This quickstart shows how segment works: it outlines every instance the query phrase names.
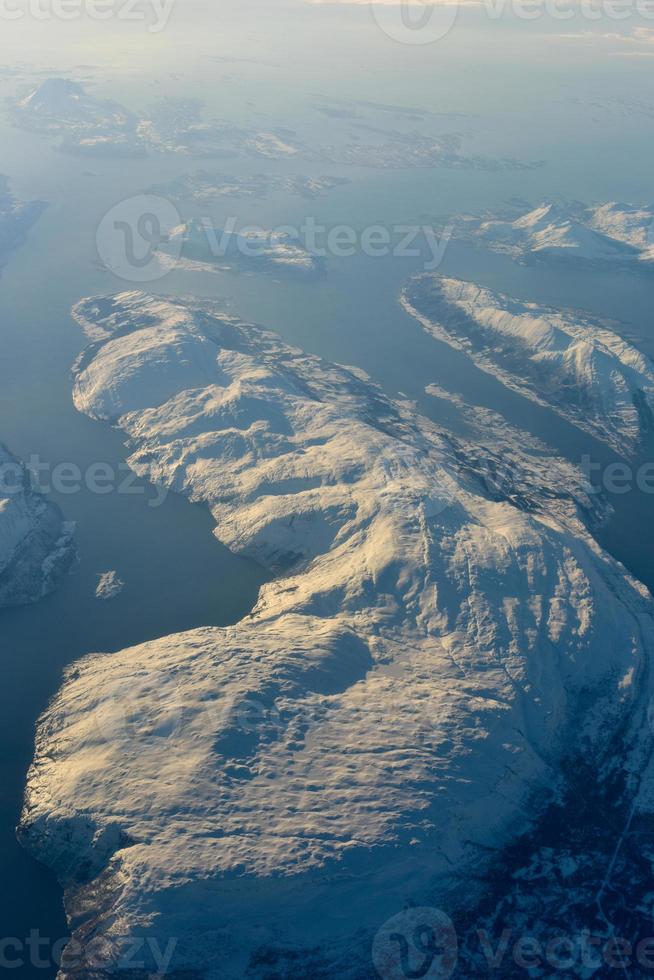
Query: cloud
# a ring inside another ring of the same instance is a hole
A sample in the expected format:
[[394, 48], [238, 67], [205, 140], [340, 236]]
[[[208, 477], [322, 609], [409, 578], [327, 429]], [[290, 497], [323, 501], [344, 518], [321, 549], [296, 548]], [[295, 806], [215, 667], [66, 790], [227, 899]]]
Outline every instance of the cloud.
[[[620, 32], [613, 32], [583, 31], [557, 34], [553, 36], [558, 40], [572, 40], [586, 42], [592, 44], [607, 43], [626, 47], [626, 50], [611, 52], [615, 55], [629, 57], [654, 57], [654, 50], [646, 50], [654, 45], [654, 28], [641, 26], [634, 28], [630, 33]], [[639, 47], [644, 50], [634, 50]]]

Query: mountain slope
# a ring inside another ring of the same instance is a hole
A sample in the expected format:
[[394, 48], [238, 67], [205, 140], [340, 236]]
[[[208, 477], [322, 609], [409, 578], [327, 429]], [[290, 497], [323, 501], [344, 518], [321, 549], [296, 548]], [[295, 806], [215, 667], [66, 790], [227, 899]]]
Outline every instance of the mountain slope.
[[557, 205], [546, 202], [517, 218], [461, 219], [459, 230], [467, 237], [496, 251], [505, 252], [522, 262], [560, 261], [591, 265], [648, 269], [654, 258], [654, 208], [614, 202], [588, 206], [575, 202]]
[[0, 270], [7, 261], [12, 251], [21, 245], [29, 230], [46, 208], [46, 203], [39, 201], [22, 202], [17, 200], [10, 191], [8, 179], [0, 174]]
[[[169, 969], [204, 978], [370, 976], [370, 940], [378, 928], [409, 901], [471, 906], [479, 895], [479, 876], [496, 847], [530, 824], [562, 781], [561, 763], [571, 745], [599, 760], [617, 726], [626, 722], [647, 684], [654, 625], [649, 597], [593, 540], [580, 519], [581, 491], [516, 486], [509, 497], [491, 496], [457, 444], [407, 405], [390, 401], [361, 373], [324, 362], [206, 305], [127, 294], [80, 303], [75, 316], [98, 340], [77, 365], [74, 396], [78, 409], [118, 425], [129, 435], [134, 470], [211, 506], [219, 538], [235, 550], [255, 557], [279, 576], [264, 588], [252, 614], [233, 627], [194, 630], [109, 656], [90, 656], [74, 667], [40, 724], [21, 827], [23, 843], [62, 878], [75, 940], [94, 953], [96, 975], [118, 974], [130, 938], [156, 939], [159, 950], [176, 938]], [[139, 950], [148, 971], [156, 968], [150, 945]], [[79, 967], [64, 954], [61, 976], [72, 976]]]
[[72, 526], [64, 521], [58, 508], [33, 491], [30, 486], [30, 479], [23, 466], [6, 448], [0, 445], [0, 608], [37, 601], [53, 589], [58, 577], [69, 567], [73, 559]]
[[466, 353], [480, 368], [532, 400], [548, 406], [575, 425], [621, 452], [634, 453], [643, 439], [654, 427], [654, 367], [649, 358], [607, 327], [579, 313], [524, 302], [462, 280], [427, 274], [411, 279], [402, 294], [403, 307], [433, 336]]

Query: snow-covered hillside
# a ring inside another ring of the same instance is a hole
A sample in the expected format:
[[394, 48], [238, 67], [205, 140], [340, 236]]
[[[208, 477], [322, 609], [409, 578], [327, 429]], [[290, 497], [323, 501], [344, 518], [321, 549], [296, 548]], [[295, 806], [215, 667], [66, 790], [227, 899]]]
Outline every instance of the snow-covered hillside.
[[4, 446], [0, 445], [0, 608], [37, 601], [52, 590], [58, 578], [71, 564], [74, 554], [72, 526], [64, 521], [58, 508], [30, 489], [30, 480], [23, 466]]
[[522, 261], [561, 261], [648, 269], [654, 260], [654, 208], [613, 202], [590, 206], [574, 202], [565, 204], [544, 203], [516, 219], [460, 219], [459, 232], [477, 242], [496, 251], [505, 252]]
[[654, 429], [654, 366], [650, 359], [606, 326], [576, 312], [527, 303], [462, 280], [427, 274], [410, 279], [401, 299], [405, 308], [433, 336], [465, 352], [481, 368], [534, 401], [547, 405], [575, 425], [621, 452], [635, 452], [644, 435]]
[[[469, 907], [477, 899], [479, 875], [497, 847], [526, 827], [561, 781], [561, 759], [575, 749], [598, 761], [616, 729], [640, 708], [654, 637], [650, 598], [594, 541], [580, 519], [584, 490], [571, 478], [569, 490], [536, 485], [491, 494], [467, 452], [406, 404], [389, 401], [362, 373], [322, 361], [208, 306], [128, 294], [80, 303], [75, 316], [98, 340], [77, 363], [74, 397], [79, 410], [117, 424], [129, 435], [134, 470], [211, 506], [219, 539], [276, 572], [251, 615], [232, 627], [196, 629], [108, 656], [94, 655], [75, 665], [40, 724], [21, 828], [23, 843], [62, 878], [74, 937], [102, 964], [102, 977], [117, 972], [130, 938], [149, 937], [138, 952], [148, 971], [157, 968], [151, 950], [174, 947], [169, 969], [204, 978], [370, 976], [370, 940], [382, 923], [410, 902]], [[72, 944], [74, 961], [63, 958], [62, 977], [79, 969], [79, 946]]]
[[8, 179], [0, 174], [0, 269], [7, 260], [11, 252], [21, 244], [30, 228], [35, 223], [46, 208], [46, 203], [39, 201], [23, 202], [17, 200], [10, 191]]

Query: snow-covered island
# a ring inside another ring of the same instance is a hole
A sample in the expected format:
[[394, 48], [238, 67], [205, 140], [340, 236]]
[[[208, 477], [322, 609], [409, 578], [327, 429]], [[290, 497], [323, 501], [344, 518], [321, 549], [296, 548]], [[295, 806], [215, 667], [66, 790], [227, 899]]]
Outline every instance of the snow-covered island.
[[142, 136], [154, 150], [198, 158], [244, 156], [254, 157], [265, 161], [290, 159], [299, 155], [304, 147], [295, 134], [280, 126], [265, 130], [236, 124], [227, 120], [206, 118], [203, 100], [196, 98], [163, 97], [147, 108], [142, 117], [139, 128]]
[[30, 477], [22, 463], [0, 443], [0, 607], [16, 606], [37, 601], [53, 590], [58, 579], [71, 565], [75, 557], [73, 540], [74, 526], [64, 520], [58, 508], [32, 489]]
[[295, 175], [276, 175], [262, 174], [237, 176], [200, 170], [151, 187], [149, 193], [165, 196], [177, 200], [190, 200], [196, 203], [207, 205], [227, 197], [234, 198], [264, 199], [274, 193], [294, 195], [309, 200], [313, 200], [338, 187], [350, 183], [347, 179], [342, 177]]
[[479, 368], [493, 375], [506, 385], [534, 401], [549, 407], [579, 428], [610, 445], [619, 453], [634, 453], [645, 436], [654, 429], [654, 366], [648, 357], [607, 326], [581, 313], [524, 302], [469, 282], [434, 274], [424, 274], [412, 278], [405, 287], [401, 300], [404, 307], [434, 337], [467, 354]]
[[125, 584], [120, 578], [115, 570], [111, 570], [98, 575], [98, 583], [95, 592], [95, 597], [100, 600], [108, 601], [114, 599], [124, 590]]
[[555, 204], [547, 202], [517, 217], [497, 218], [460, 217], [456, 223], [458, 234], [495, 251], [505, 253], [522, 262], [562, 262], [604, 267], [639, 269], [645, 271], [654, 269], [654, 205], [645, 206], [614, 202], [609, 202], [588, 206], [578, 202]]
[[562, 790], [578, 756], [609, 780], [618, 738], [634, 796], [650, 783], [644, 774], [653, 733], [646, 722], [654, 628], [650, 595], [598, 546], [586, 527], [582, 480], [547, 487], [544, 465], [529, 486], [487, 487], [480, 460], [405, 403], [390, 400], [362, 373], [323, 361], [206, 304], [127, 294], [84, 301], [74, 310], [78, 320], [98, 341], [81, 357], [75, 372], [74, 401], [79, 410], [120, 427], [128, 435], [134, 471], [211, 507], [218, 537], [235, 551], [255, 558], [275, 574], [250, 615], [232, 627], [199, 629], [76, 663], [39, 725], [20, 833], [24, 846], [60, 876], [75, 942], [63, 955], [61, 978], [79, 975], [79, 949], [91, 947], [104, 977], [117, 976], [134, 939], [149, 936], [144, 974], [158, 969], [151, 949], [170, 950], [173, 975], [224, 978], [370, 977], [370, 941], [385, 920], [412, 904], [470, 910], [484, 893], [484, 874], [503, 845], [525, 830]]
[[235, 271], [253, 271], [286, 276], [315, 277], [324, 273], [324, 263], [321, 258], [310, 253], [299, 240], [288, 233], [265, 229], [235, 230], [215, 227], [209, 219], [198, 219], [194, 218], [172, 230], [161, 247], [160, 256], [163, 263], [198, 271], [212, 271], [228, 269]]
[[114, 100], [101, 98], [89, 92], [80, 82], [69, 78], [51, 77], [9, 101], [10, 114], [14, 125], [28, 131], [58, 138], [58, 149], [71, 154], [102, 157], [140, 157], [151, 151], [203, 157], [231, 155], [248, 155], [266, 159], [285, 159], [299, 152], [298, 146], [281, 130], [261, 132], [220, 121], [204, 121], [202, 100], [173, 98], [161, 99], [141, 112], [134, 112]]

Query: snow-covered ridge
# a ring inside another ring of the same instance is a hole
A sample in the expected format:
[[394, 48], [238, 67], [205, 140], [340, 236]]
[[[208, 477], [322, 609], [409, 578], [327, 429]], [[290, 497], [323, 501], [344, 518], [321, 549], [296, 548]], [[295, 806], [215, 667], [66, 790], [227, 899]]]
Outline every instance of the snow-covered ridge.
[[559, 261], [649, 269], [654, 261], [654, 207], [612, 202], [589, 206], [576, 202], [565, 204], [544, 203], [517, 218], [495, 219], [464, 218], [458, 221], [459, 232], [477, 242], [496, 251], [505, 252], [522, 261]]
[[58, 508], [31, 489], [29, 476], [24, 467], [5, 447], [0, 444], [0, 608], [38, 601], [53, 589], [59, 577], [71, 564], [74, 558], [73, 526], [65, 522]]
[[654, 366], [648, 357], [606, 326], [582, 314], [524, 302], [469, 282], [436, 275], [425, 274], [411, 279], [403, 291], [402, 304], [433, 336], [468, 354], [480, 368], [531, 399], [548, 406], [581, 429], [610, 445], [619, 452], [635, 453], [644, 435], [654, 429]]
[[77, 364], [74, 397], [79, 410], [119, 425], [129, 435], [134, 470], [211, 506], [220, 539], [275, 571], [251, 615], [232, 627], [200, 629], [77, 663], [40, 723], [21, 828], [24, 844], [61, 876], [75, 939], [101, 953], [106, 976], [116, 969], [129, 938], [147, 935], [162, 950], [177, 937], [170, 969], [206, 978], [368, 976], [371, 937], [382, 923], [410, 902], [441, 902], [449, 909], [476, 901], [478, 876], [492, 851], [537, 815], [532, 793], [555, 791], [570, 744], [596, 759], [641, 695], [654, 638], [650, 597], [591, 538], [578, 514], [584, 490], [573, 491], [536, 485], [490, 494], [466, 450], [407, 405], [389, 400], [362, 373], [325, 362], [203, 304], [127, 294], [83, 301], [74, 315], [97, 340]]

